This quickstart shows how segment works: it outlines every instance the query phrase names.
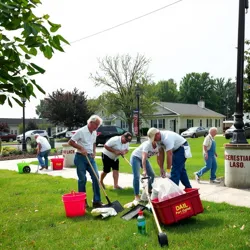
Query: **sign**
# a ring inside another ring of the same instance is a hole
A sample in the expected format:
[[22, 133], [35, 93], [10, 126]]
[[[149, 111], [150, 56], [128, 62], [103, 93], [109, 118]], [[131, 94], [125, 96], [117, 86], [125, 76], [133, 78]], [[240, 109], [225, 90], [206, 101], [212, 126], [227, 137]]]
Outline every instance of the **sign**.
[[135, 113], [133, 115], [133, 119], [134, 133], [136, 135], [138, 135], [138, 113], [133, 112]]

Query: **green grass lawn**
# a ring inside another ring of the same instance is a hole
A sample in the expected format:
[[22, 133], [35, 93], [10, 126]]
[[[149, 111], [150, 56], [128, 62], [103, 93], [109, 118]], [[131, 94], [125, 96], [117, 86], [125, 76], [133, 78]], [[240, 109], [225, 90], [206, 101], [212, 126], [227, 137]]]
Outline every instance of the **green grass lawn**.
[[[187, 139], [192, 151], [192, 158], [187, 159], [186, 164], [186, 168], [188, 175], [190, 179], [194, 179], [194, 175], [193, 173], [197, 171], [204, 166], [204, 161], [202, 153], [202, 146], [204, 139], [204, 137], [201, 137], [197, 138], [189, 138]], [[215, 139], [216, 141], [218, 158], [217, 159], [218, 168], [217, 169], [217, 177], [223, 177], [224, 175], [224, 144], [231, 142], [223, 137], [225, 136], [219, 136]], [[120, 172], [127, 173], [132, 173], [132, 169], [131, 168], [126, 161], [121, 158], [120, 161]], [[154, 157], [150, 158], [150, 161], [152, 165], [156, 175], [159, 176], [160, 174], [159, 168], [157, 162], [155, 155]], [[100, 159], [96, 159], [99, 170], [102, 170], [102, 160]], [[209, 179], [209, 172], [202, 176], [202, 179], [207, 180]], [[131, 153], [134, 149], [131, 149], [127, 155], [126, 156], [126, 157], [129, 161]], [[139, 146], [135, 144], [134, 144], [130, 146]], [[164, 166], [166, 169], [166, 164]]]
[[[86, 249], [95, 250], [112, 249], [127, 250], [134, 249], [138, 250], [143, 249], [161, 249], [158, 243], [157, 237], [158, 233], [151, 213], [147, 211], [145, 213], [147, 228], [147, 236], [138, 235], [136, 220], [125, 221], [119, 217], [127, 210], [114, 217], [103, 219], [91, 215], [91, 209], [89, 207], [84, 217], [66, 218], [62, 199], [62, 195], [68, 193], [72, 190], [77, 190], [77, 181], [73, 179], [65, 179], [61, 177], [54, 177], [46, 175], [32, 174], [21, 174], [12, 171], [0, 170], [0, 186], [1, 190], [0, 201], [0, 249]], [[250, 217], [249, 208], [237, 207], [223, 203], [219, 204], [203, 201], [204, 212], [188, 219], [181, 220], [179, 223], [166, 226], [162, 226], [162, 230], [167, 234], [170, 244], [169, 249], [180, 249], [184, 250], [205, 249], [218, 249], [222, 250], [235, 249], [250, 249], [250, 229], [249, 225]], [[133, 195], [133, 189], [129, 188], [124, 190], [119, 190], [107, 189], [107, 193], [112, 202], [117, 200], [123, 205], [128, 202], [130, 202]], [[90, 205], [92, 197], [92, 188], [90, 182], [87, 185], [87, 196]], [[105, 201], [104, 196], [101, 200]]]

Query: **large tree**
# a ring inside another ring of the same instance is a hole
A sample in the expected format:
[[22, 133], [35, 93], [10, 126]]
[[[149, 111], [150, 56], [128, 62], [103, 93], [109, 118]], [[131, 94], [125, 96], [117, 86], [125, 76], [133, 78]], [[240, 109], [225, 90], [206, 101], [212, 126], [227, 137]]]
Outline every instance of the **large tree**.
[[178, 102], [179, 96], [177, 88], [177, 84], [175, 83], [173, 79], [168, 79], [170, 80], [165, 80], [159, 81], [156, 85], [156, 94], [158, 98], [158, 101], [165, 102]]
[[47, 118], [52, 124], [57, 125], [63, 125], [71, 129], [80, 127], [86, 124], [88, 119], [91, 114], [88, 108], [87, 103], [87, 99], [84, 92], [79, 90], [75, 88], [72, 92], [66, 92], [62, 89], [52, 92], [48, 97], [43, 100], [41, 100], [40, 105], [36, 106], [36, 111], [40, 118]]
[[98, 59], [99, 66], [99, 70], [95, 74], [91, 74], [90, 77], [94, 82], [96, 86], [105, 86], [108, 90], [105, 96], [105, 108], [109, 110], [109, 112], [115, 114], [128, 123], [129, 131], [132, 132], [133, 112], [137, 107], [137, 101], [135, 91], [137, 86], [140, 86], [140, 111], [142, 115], [144, 114], [151, 113], [152, 108], [151, 107], [152, 99], [146, 97], [146, 92], [143, 90], [150, 81], [150, 76], [147, 71], [150, 60], [146, 59], [145, 56], [138, 54], [134, 59], [129, 55], [118, 55], [113, 57], [107, 56], [102, 59]]
[[41, 1], [39, 0], [25, 0], [21, 1], [15, 0], [0, 0], [0, 27], [1, 31], [0, 38], [0, 104], [4, 104], [6, 100], [11, 107], [13, 98], [22, 107], [22, 102], [20, 101], [20, 97], [24, 97], [29, 100], [31, 96], [36, 96], [34, 87], [35, 87], [44, 94], [45, 92], [42, 87], [38, 85], [32, 76], [36, 74], [45, 73], [44, 69], [32, 62], [32, 60], [40, 51], [47, 59], [51, 58], [55, 50], [64, 51], [60, 43], [69, 43], [59, 34], [52, 35], [52, 33], [57, 32], [61, 25], [52, 23], [49, 19], [49, 15], [37, 16], [33, 13], [33, 9], [37, 8]]

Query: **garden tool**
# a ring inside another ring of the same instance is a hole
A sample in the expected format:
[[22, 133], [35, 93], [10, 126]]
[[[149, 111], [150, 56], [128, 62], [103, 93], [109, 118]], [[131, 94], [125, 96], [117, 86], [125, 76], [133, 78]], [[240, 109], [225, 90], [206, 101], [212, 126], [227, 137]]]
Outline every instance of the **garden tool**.
[[158, 239], [159, 243], [161, 246], [162, 248], [164, 245], [168, 246], [168, 239], [166, 233], [163, 233], [160, 226], [157, 216], [151, 201], [147, 188], [146, 188], [148, 183], [144, 183], [146, 182], [143, 180], [147, 180], [151, 177], [142, 177], [141, 180], [143, 187], [147, 195], [149, 204], [151, 208], [155, 221], [159, 234], [158, 232]]
[[117, 213], [118, 213], [124, 210], [123, 206], [118, 202], [120, 201], [117, 201], [111, 202], [107, 195], [107, 192], [106, 194], [105, 190], [101, 184], [97, 175], [92, 164], [91, 163], [88, 156], [86, 156], [88, 162], [94, 174], [96, 179], [98, 182], [100, 188], [103, 192], [107, 201], [108, 201], [108, 204], [103, 206], [104, 207], [110, 207], [114, 208]]

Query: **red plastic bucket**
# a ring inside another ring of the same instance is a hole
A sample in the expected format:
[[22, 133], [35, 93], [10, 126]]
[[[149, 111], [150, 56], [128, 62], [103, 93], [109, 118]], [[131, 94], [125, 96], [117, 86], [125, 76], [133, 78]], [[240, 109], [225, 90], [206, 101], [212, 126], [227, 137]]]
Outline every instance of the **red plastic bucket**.
[[62, 170], [63, 168], [63, 166], [64, 158], [53, 158], [55, 159], [51, 159], [52, 167], [53, 170]]
[[64, 205], [67, 218], [68, 217], [84, 216], [86, 211], [85, 212], [86, 206], [86, 193], [82, 192], [76, 192], [72, 191], [71, 193], [63, 195], [62, 198], [63, 203], [64, 201]]

